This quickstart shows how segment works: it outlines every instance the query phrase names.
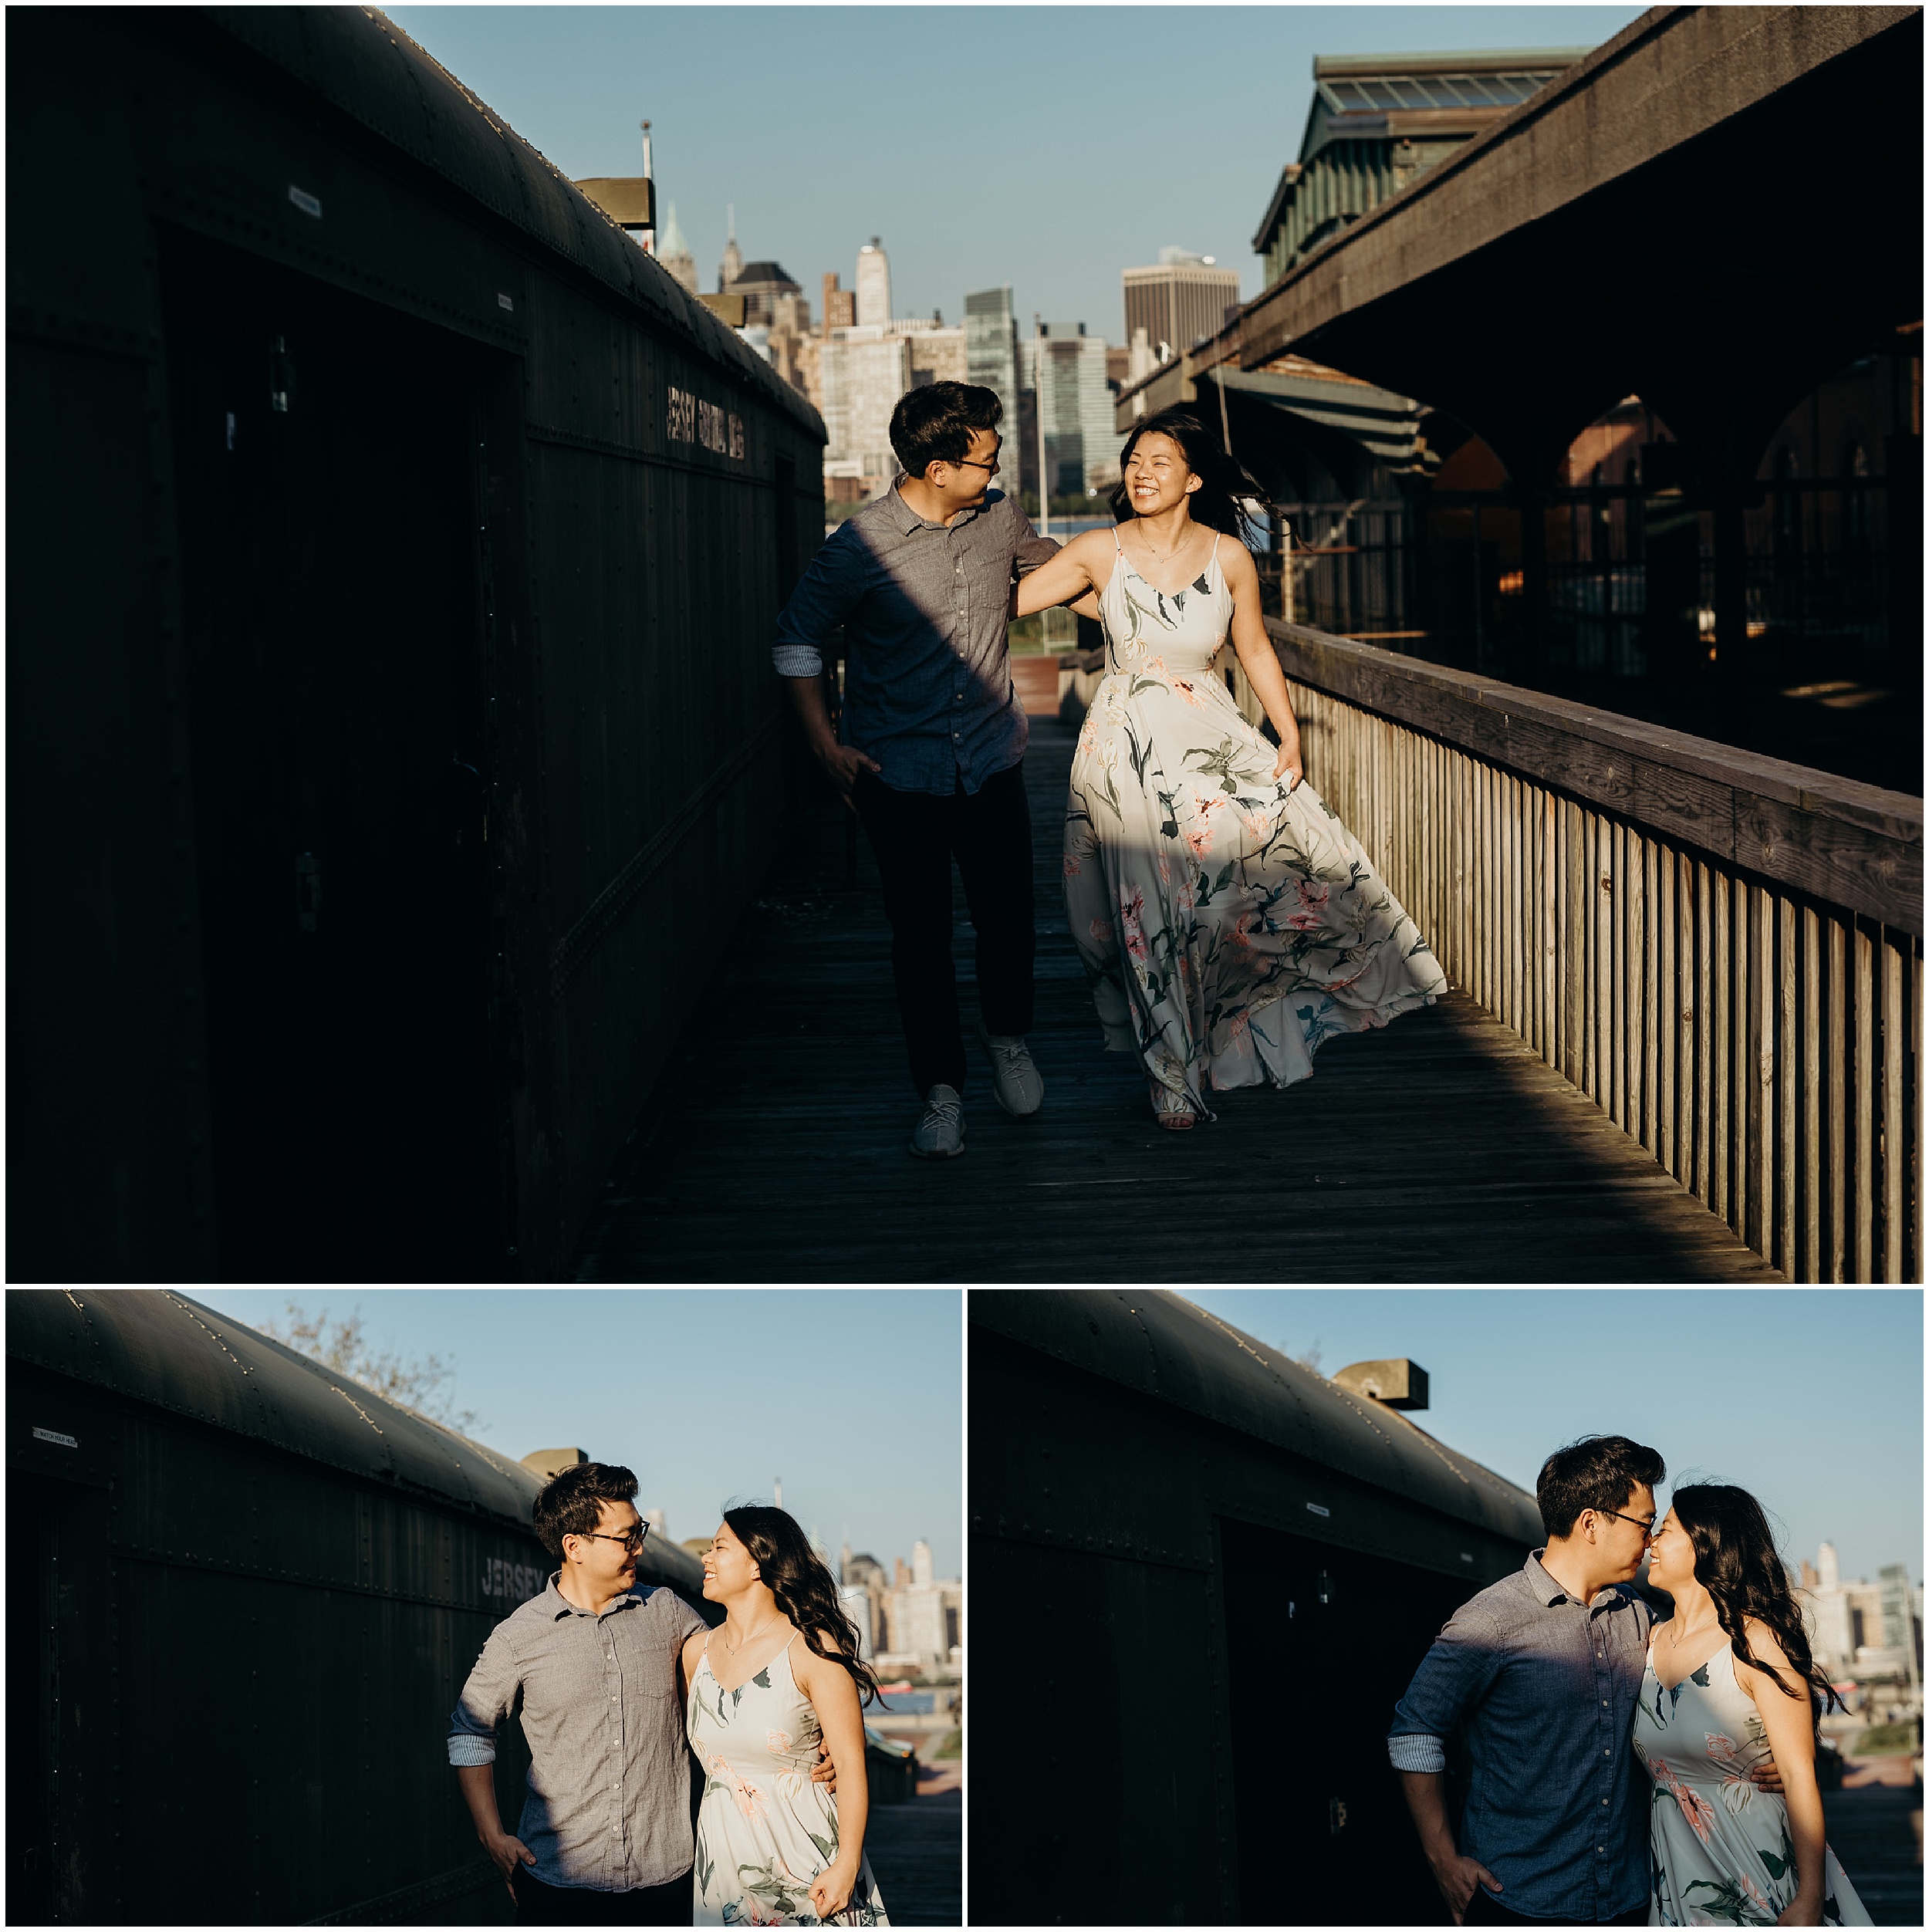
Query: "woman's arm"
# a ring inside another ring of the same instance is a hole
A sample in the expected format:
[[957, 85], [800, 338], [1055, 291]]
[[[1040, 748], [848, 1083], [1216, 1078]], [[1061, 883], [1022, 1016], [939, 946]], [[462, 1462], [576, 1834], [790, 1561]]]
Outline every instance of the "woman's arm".
[[860, 1874], [868, 1813], [868, 1793], [862, 1711], [855, 1681], [842, 1666], [818, 1657], [801, 1642], [792, 1652], [793, 1675], [815, 1708], [836, 1777], [838, 1839], [837, 1857], [812, 1883], [809, 1893], [819, 1920], [827, 1924], [846, 1906]]
[[1070, 602], [1099, 586], [1090, 573], [1091, 535], [1101, 533], [1086, 532], [1062, 549], [1043, 564], [1025, 574], [1018, 583], [1013, 615], [1023, 616]]
[[1795, 1684], [1795, 1695], [1780, 1687], [1766, 1672], [1735, 1659], [1736, 1679], [1755, 1702], [1783, 1782], [1798, 1878], [1796, 1895], [1778, 1922], [1785, 1925], [1819, 1925], [1823, 1902], [1825, 1826], [1822, 1803], [1815, 1773], [1812, 1710], [1806, 1686], [1789, 1664], [1767, 1626], [1748, 1618], [1745, 1625], [1749, 1648], [1763, 1663], [1781, 1672], [1785, 1682]]
[[1259, 585], [1256, 568], [1244, 545], [1221, 545], [1222, 569], [1235, 606], [1230, 627], [1230, 639], [1246, 676], [1280, 741], [1274, 776], [1286, 778], [1289, 791], [1304, 779], [1304, 768], [1298, 724], [1290, 705], [1285, 677], [1261, 614]]

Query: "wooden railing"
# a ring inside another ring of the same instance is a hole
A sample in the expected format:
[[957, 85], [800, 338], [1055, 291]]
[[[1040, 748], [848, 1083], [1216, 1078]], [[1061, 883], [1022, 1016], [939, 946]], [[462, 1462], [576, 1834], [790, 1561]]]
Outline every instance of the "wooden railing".
[[[1309, 779], [1363, 843], [1434, 950], [1448, 976], [1591, 1098], [1758, 1252], [1792, 1278], [1821, 1282], [1920, 1280], [1918, 1066], [1921, 1015], [1921, 801], [1274, 620], [1269, 622], [1300, 722]], [[1255, 722], [1260, 710], [1228, 651], [1234, 694]]]

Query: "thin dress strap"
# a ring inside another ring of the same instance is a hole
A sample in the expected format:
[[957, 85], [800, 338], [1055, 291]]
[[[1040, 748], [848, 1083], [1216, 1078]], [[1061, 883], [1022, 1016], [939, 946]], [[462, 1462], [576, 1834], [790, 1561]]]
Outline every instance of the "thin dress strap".
[[1122, 545], [1119, 535], [1119, 526], [1115, 525], [1113, 532], [1115, 543], [1115, 552], [1122, 556]]
[[1214, 542], [1208, 562], [1208, 568], [1215, 560], [1220, 539], [1221, 533], [1215, 532]]

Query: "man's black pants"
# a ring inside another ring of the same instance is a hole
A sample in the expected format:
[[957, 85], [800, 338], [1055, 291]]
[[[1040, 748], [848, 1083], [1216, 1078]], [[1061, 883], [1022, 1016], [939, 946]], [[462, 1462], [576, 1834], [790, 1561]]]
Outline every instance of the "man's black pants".
[[691, 1873], [662, 1885], [617, 1893], [580, 1888], [552, 1886], [535, 1879], [525, 1867], [519, 1865], [512, 1880], [519, 1926], [689, 1926], [694, 1916], [694, 1895]]
[[1468, 1926], [1541, 1926], [1588, 1923], [1619, 1926], [1642, 1926], [1648, 1922], [1648, 1907], [1646, 1903], [1623, 1914], [1603, 1921], [1590, 1921], [1535, 1919], [1514, 1912], [1502, 1904], [1478, 1881], [1463, 1922]]
[[1021, 763], [986, 780], [975, 795], [966, 795], [961, 780], [949, 797], [896, 791], [867, 770], [859, 772], [853, 798], [877, 861], [893, 940], [891, 959], [913, 1083], [921, 1099], [936, 1083], [965, 1090], [966, 1064], [952, 952], [952, 860], [957, 862], [976, 937], [975, 956], [981, 1015], [987, 1032], [998, 1035], [1023, 1035], [1032, 1025], [1035, 936], [1031, 825]]

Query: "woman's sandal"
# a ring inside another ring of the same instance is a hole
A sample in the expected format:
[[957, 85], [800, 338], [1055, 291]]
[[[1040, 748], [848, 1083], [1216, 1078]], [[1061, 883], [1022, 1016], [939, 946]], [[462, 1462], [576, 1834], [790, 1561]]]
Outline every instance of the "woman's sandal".
[[1176, 1094], [1160, 1083], [1150, 1083], [1151, 1103], [1156, 1120], [1162, 1128], [1174, 1131], [1189, 1130], [1195, 1126], [1197, 1116], [1184, 1094]]

